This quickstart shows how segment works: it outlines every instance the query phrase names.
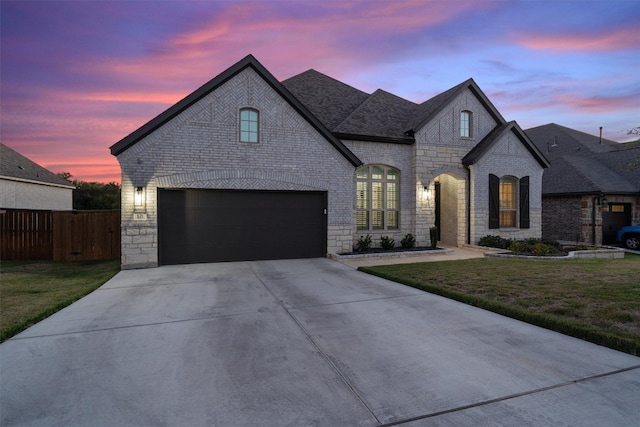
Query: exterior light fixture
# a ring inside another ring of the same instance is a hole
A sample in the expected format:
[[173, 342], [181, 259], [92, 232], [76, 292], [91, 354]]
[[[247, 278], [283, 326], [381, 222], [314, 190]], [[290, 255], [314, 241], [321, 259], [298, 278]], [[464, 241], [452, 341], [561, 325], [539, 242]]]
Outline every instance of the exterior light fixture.
[[427, 187], [426, 184], [423, 188], [424, 192], [425, 193], [423, 193], [426, 199], [431, 199], [431, 197], [432, 195], [428, 185]]
[[137, 187], [135, 188], [134, 199], [134, 207], [137, 208], [143, 208], [145, 203], [145, 200], [144, 187]]

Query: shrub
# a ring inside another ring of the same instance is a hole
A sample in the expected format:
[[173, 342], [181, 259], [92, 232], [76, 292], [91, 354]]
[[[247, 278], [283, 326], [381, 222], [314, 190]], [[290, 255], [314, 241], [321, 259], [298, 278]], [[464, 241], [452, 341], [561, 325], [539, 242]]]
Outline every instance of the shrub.
[[438, 233], [438, 227], [436, 226], [434, 226], [430, 228], [430, 234], [431, 246], [432, 248], [436, 248], [437, 247]]
[[368, 251], [371, 247], [372, 240], [370, 235], [366, 235], [366, 237], [360, 236], [359, 239], [356, 244], [356, 251], [361, 252]]
[[510, 248], [512, 241], [511, 239], [501, 238], [503, 237], [492, 235], [488, 235], [481, 238], [479, 242], [479, 246], [482, 246], [495, 248], [504, 249]]
[[394, 248], [395, 246], [395, 240], [386, 236], [382, 236], [380, 240], [380, 244], [382, 249], [386, 250], [390, 250]]
[[401, 244], [402, 248], [409, 249], [414, 248], [416, 243], [415, 242], [415, 238], [412, 234], [408, 233], [401, 241]]
[[539, 256], [543, 256], [548, 255], [551, 249], [550, 246], [544, 243], [540, 242], [541, 243], [535, 243], [533, 246], [533, 254]]

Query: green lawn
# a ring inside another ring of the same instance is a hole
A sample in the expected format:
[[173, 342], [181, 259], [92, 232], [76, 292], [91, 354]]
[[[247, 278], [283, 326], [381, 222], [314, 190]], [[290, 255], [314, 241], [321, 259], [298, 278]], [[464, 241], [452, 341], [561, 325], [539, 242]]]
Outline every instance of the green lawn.
[[636, 355], [640, 354], [640, 256], [627, 254], [624, 259], [616, 260], [597, 259], [564, 261], [488, 258], [454, 261], [394, 265], [360, 268], [360, 270], [466, 303], [560, 332]]
[[34, 324], [76, 301], [96, 289], [120, 271], [120, 260], [108, 260], [110, 261], [72, 262], [52, 262], [48, 261], [20, 262], [4, 261], [0, 263], [0, 342], [4, 341]]

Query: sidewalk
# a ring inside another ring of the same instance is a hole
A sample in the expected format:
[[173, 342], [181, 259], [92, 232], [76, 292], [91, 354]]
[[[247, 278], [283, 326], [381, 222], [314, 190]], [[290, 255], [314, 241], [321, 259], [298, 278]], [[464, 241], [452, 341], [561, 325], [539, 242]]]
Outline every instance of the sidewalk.
[[445, 249], [445, 251], [427, 251], [423, 253], [409, 252], [403, 254], [399, 256], [397, 253], [388, 256], [384, 254], [361, 255], [349, 256], [339, 256], [332, 258], [338, 261], [353, 268], [380, 265], [445, 261], [478, 258], [483, 258], [485, 253], [489, 252], [504, 251], [485, 247], [481, 247], [469, 246], [459, 247], [444, 245], [438, 245], [439, 248]]

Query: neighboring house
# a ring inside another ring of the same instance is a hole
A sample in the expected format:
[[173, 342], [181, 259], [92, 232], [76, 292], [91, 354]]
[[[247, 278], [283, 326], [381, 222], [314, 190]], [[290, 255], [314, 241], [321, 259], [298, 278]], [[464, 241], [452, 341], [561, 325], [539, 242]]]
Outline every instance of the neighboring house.
[[350, 252], [360, 236], [370, 235], [376, 245], [382, 236], [390, 236], [398, 243], [408, 232], [414, 235], [419, 245], [429, 245], [429, 227], [439, 225], [441, 242], [453, 245], [474, 244], [487, 234], [516, 238], [541, 237], [541, 201], [542, 175], [549, 162], [515, 122], [506, 122], [472, 78], [419, 105], [379, 89], [370, 95], [311, 69], [280, 83], [253, 56], [249, 55], [110, 148], [122, 168], [122, 266], [132, 268], [181, 263], [309, 257], [322, 257], [332, 253]]
[[640, 224], [640, 147], [622, 144], [555, 124], [549, 124], [526, 130], [527, 134], [550, 161], [550, 167], [544, 172], [542, 193], [543, 201], [542, 228], [544, 238], [602, 244], [614, 243], [617, 230], [624, 225]]
[[0, 208], [11, 209], [58, 210], [72, 210], [74, 185], [30, 160], [0, 142]]

